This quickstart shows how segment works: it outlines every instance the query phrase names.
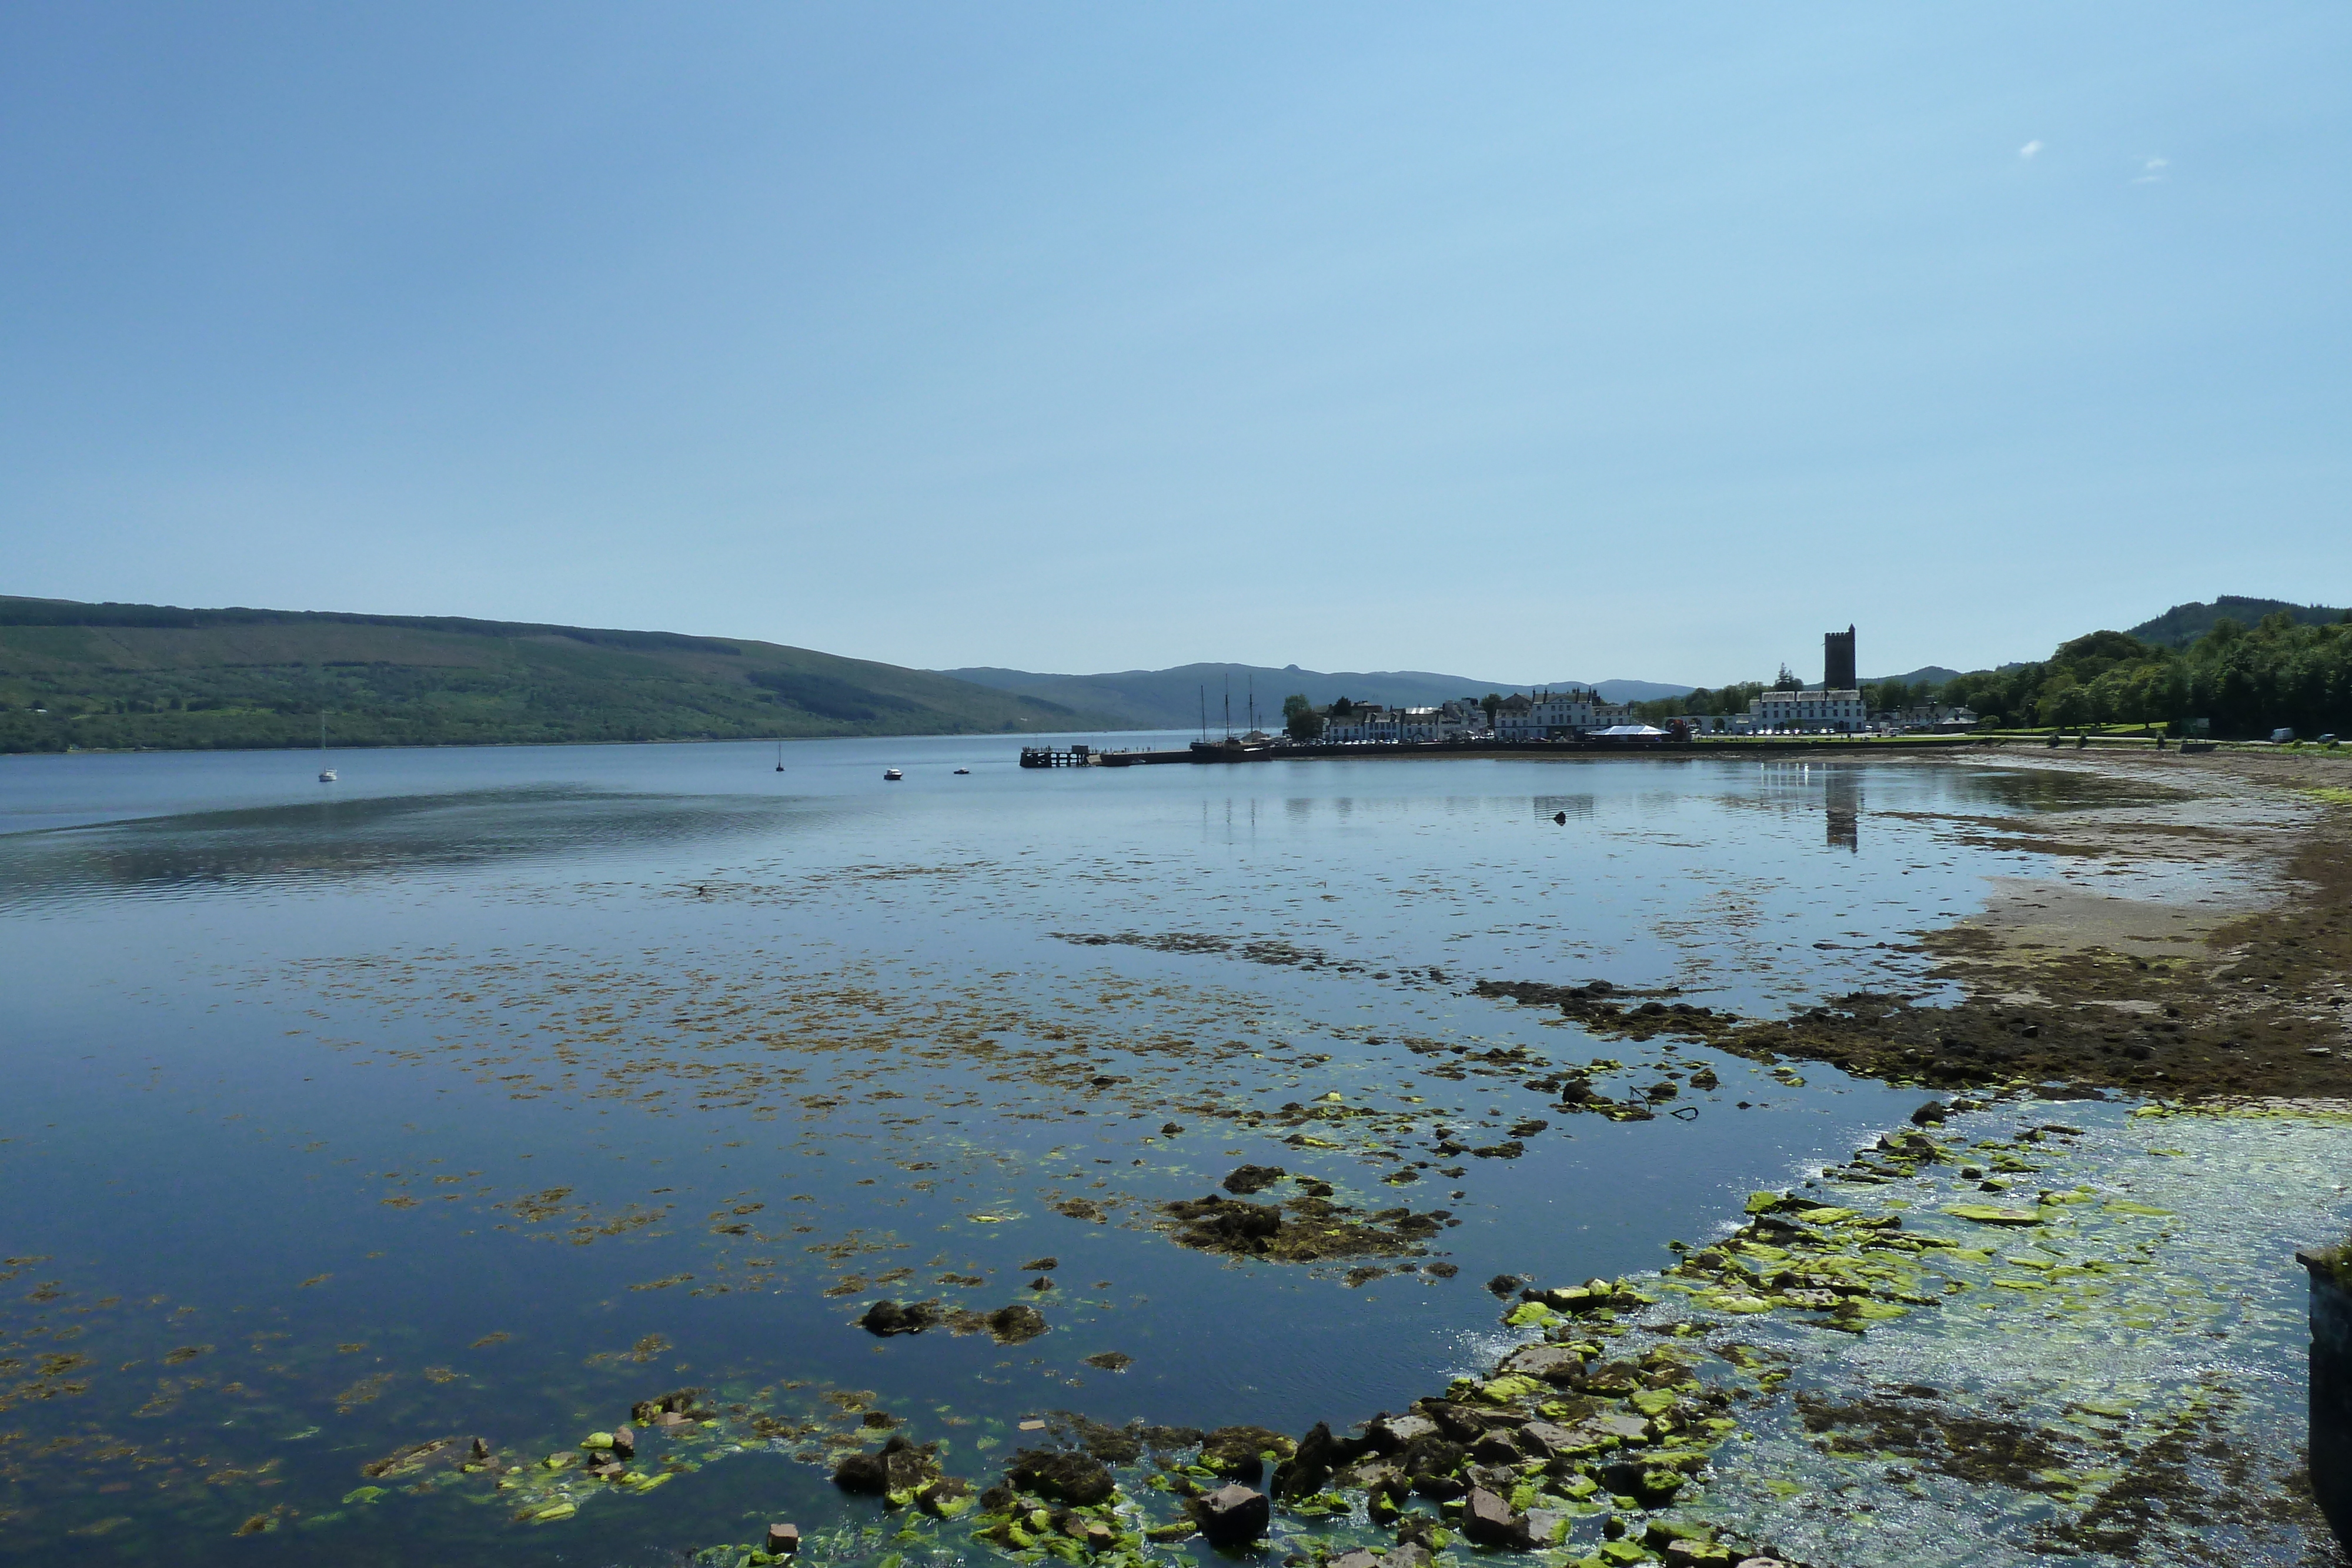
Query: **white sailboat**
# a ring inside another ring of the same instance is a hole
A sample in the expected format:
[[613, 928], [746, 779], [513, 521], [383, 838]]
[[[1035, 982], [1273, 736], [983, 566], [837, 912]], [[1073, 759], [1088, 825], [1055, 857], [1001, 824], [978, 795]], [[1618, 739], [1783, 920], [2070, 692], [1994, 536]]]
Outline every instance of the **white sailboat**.
[[326, 715], [322, 709], [320, 717], [320, 751], [321, 765], [318, 779], [320, 783], [331, 783], [338, 781], [337, 772], [332, 768], [325, 766], [327, 747]]

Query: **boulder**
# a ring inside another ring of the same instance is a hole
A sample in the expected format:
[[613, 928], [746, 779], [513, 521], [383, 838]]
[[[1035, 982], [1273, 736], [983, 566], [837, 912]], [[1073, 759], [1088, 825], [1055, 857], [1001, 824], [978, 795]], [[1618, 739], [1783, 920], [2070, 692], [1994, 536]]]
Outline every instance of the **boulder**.
[[1193, 1521], [1202, 1535], [1213, 1544], [1223, 1547], [1244, 1545], [1265, 1535], [1270, 1523], [1270, 1502], [1265, 1494], [1236, 1482], [1191, 1500], [1190, 1507]]
[[835, 1486], [844, 1491], [857, 1495], [880, 1495], [890, 1490], [887, 1466], [879, 1455], [856, 1452], [845, 1457], [837, 1465], [832, 1479]]
[[1528, 1551], [1535, 1545], [1527, 1517], [1513, 1511], [1504, 1498], [1484, 1488], [1473, 1489], [1465, 1501], [1460, 1520], [1463, 1533], [1474, 1543], [1494, 1549]]
[[632, 1427], [625, 1425], [615, 1428], [611, 1435], [610, 1448], [623, 1458], [634, 1458], [635, 1450], [635, 1433]]
[[763, 1550], [772, 1556], [796, 1555], [800, 1542], [800, 1532], [796, 1524], [786, 1522], [777, 1522], [769, 1524]]
[[1381, 1417], [1367, 1427], [1367, 1436], [1376, 1448], [1382, 1453], [1394, 1453], [1406, 1448], [1416, 1439], [1437, 1434], [1437, 1425], [1426, 1416], [1408, 1412], [1404, 1415]]
[[1373, 1458], [1363, 1460], [1340, 1477], [1341, 1485], [1348, 1490], [1364, 1491], [1369, 1497], [1400, 1500], [1411, 1493], [1411, 1478], [1399, 1467], [1384, 1458]]
[[1328, 1568], [1381, 1568], [1381, 1558], [1367, 1549], [1357, 1549], [1328, 1558]]
[[1327, 1424], [1319, 1421], [1299, 1440], [1292, 1455], [1276, 1467], [1270, 1486], [1274, 1494], [1287, 1500], [1313, 1496], [1325, 1489], [1338, 1465], [1349, 1457], [1334, 1438]]
[[1228, 1174], [1222, 1184], [1225, 1190], [1237, 1196], [1252, 1195], [1286, 1178], [1288, 1173], [1282, 1167], [1244, 1164]]
[[910, 1490], [936, 1474], [934, 1447], [914, 1445], [903, 1434], [893, 1434], [876, 1453], [848, 1455], [837, 1466], [832, 1479], [843, 1490], [864, 1495], [878, 1495], [896, 1490]]
[[1092, 1456], [1077, 1452], [1053, 1450], [1024, 1450], [1018, 1453], [1007, 1471], [1008, 1479], [1016, 1487], [1072, 1506], [1087, 1506], [1108, 1500], [1116, 1488], [1110, 1470]]
[[1502, 1466], [1516, 1466], [1527, 1457], [1512, 1435], [1507, 1431], [1493, 1430], [1482, 1437], [1471, 1447], [1472, 1458], [1484, 1464]]
[[1525, 1449], [1546, 1458], [1555, 1458], [1576, 1451], [1589, 1445], [1569, 1429], [1549, 1422], [1533, 1421], [1519, 1427], [1519, 1439]]
[[1558, 1385], [1572, 1384], [1581, 1378], [1586, 1360], [1580, 1352], [1569, 1345], [1544, 1343], [1527, 1346], [1513, 1354], [1504, 1364], [1505, 1373], [1535, 1377]]

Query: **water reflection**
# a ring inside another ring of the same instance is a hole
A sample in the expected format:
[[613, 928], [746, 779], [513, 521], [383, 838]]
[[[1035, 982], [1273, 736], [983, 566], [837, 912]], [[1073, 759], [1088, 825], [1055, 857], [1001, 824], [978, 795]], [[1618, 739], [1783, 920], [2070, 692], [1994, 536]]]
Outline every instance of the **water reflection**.
[[177, 897], [250, 891], [299, 881], [353, 881], [417, 869], [446, 869], [631, 845], [670, 846], [761, 833], [857, 810], [852, 801], [620, 793], [566, 787], [544, 787], [407, 797], [329, 800], [299, 806], [257, 808], [0, 837], [0, 908], [115, 894]]
[[1824, 782], [1825, 812], [1828, 847], [1859, 852], [1859, 819], [1863, 800], [1860, 772], [1842, 769], [1830, 769]]

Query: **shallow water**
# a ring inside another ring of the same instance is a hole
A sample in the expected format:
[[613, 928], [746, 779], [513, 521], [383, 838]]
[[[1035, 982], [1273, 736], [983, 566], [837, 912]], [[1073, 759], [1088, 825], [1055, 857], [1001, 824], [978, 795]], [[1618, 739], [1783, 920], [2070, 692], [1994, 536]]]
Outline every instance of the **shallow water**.
[[[96, 1560], [654, 1562], [790, 1517], [813, 1531], [878, 1519], [809, 1462], [878, 1408], [980, 1481], [1045, 1411], [1192, 1425], [1350, 1423], [1441, 1387], [1494, 1342], [1493, 1273], [1574, 1280], [1664, 1265], [1668, 1240], [1718, 1233], [1749, 1189], [1801, 1178], [1900, 1120], [1920, 1098], [1808, 1066], [1801, 1087], [1730, 1059], [1688, 1119], [1567, 1117], [1522, 1083], [1547, 1061], [1622, 1061], [1616, 1092], [1710, 1061], [1708, 1053], [1594, 1041], [1556, 1016], [1465, 995], [1478, 978], [1610, 982], [1752, 1014], [1860, 988], [1920, 988], [1908, 936], [1978, 909], [1988, 876], [2038, 873], [2035, 853], [1970, 846], [1935, 820], [2127, 804], [2096, 782], [1959, 766], [1831, 767], [1753, 762], [1388, 760], [1023, 772], [1013, 739], [797, 743], [739, 745], [341, 752], [332, 787], [302, 753], [0, 758], [0, 975], [7, 1007], [0, 1219], [0, 1555]], [[1331, 1183], [1340, 1202], [1446, 1215], [1427, 1255], [1456, 1277], [1231, 1260], [1173, 1246], [1150, 1206], [1203, 1194], [1245, 1160]], [[676, 1386], [700, 1386], [730, 1413], [658, 1491], [581, 1488], [576, 1516], [532, 1526], [482, 1477], [392, 1478], [371, 1498], [361, 1467], [409, 1443], [478, 1433], [514, 1456], [562, 1450]], [[854, 1320], [883, 1296], [983, 1309], [1034, 1301], [1051, 1332], [1019, 1346], [944, 1330], [877, 1340]], [[1520, 1158], [1432, 1156], [1437, 1128], [1485, 1146], [1532, 1118]], [[1288, 1103], [1326, 1111], [1311, 1138], [1248, 1115]]]

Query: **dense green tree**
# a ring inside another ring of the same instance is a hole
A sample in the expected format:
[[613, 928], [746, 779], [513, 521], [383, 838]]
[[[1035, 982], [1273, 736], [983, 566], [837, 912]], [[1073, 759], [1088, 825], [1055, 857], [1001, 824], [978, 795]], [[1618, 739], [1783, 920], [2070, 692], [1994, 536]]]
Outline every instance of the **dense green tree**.
[[1283, 704], [1286, 731], [1292, 739], [1304, 742], [1319, 739], [1325, 727], [1325, 719], [1304, 694], [1298, 694], [1285, 697]]

